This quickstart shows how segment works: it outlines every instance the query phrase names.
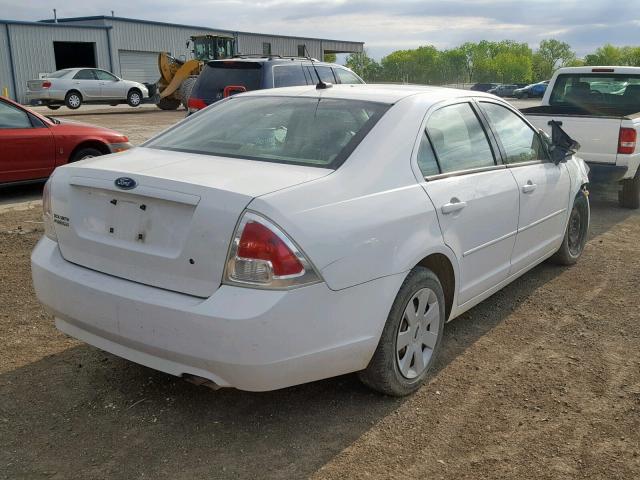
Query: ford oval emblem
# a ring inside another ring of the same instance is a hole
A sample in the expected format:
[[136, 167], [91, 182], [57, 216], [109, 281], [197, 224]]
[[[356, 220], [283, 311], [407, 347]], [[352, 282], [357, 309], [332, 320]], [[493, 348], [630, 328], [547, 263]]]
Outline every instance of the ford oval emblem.
[[129, 177], [120, 177], [115, 180], [115, 186], [121, 189], [125, 190], [129, 190], [134, 188], [137, 186], [137, 182], [133, 179]]

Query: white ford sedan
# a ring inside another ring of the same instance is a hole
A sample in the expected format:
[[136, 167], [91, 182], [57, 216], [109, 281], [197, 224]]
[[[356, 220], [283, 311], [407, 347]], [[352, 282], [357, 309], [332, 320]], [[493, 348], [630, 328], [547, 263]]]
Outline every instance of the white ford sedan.
[[564, 264], [574, 263], [582, 253], [588, 229], [587, 169], [581, 159], [537, 131], [512, 106], [491, 95], [441, 88], [358, 85], [327, 88], [301, 87], [251, 92], [224, 100], [168, 129], [137, 149], [59, 167], [44, 190], [45, 235], [32, 254], [33, 281], [38, 298], [53, 314], [59, 330], [114, 354], [168, 373], [251, 391], [270, 390], [357, 371], [366, 384], [386, 394], [405, 395], [419, 388], [439, 350], [445, 323], [466, 311], [550, 256]]

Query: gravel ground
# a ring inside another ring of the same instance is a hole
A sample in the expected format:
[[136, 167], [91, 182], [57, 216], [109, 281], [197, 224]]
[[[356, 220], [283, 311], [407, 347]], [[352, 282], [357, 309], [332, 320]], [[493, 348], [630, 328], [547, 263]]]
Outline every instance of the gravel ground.
[[350, 375], [260, 395], [227, 389], [215, 392], [123, 360], [61, 335], [33, 296], [28, 255], [42, 233], [39, 208], [32, 204], [0, 214], [0, 306], [0, 438], [0, 478], [108, 479], [301, 478], [423, 478], [456, 479], [506, 478], [559, 479], [640, 479], [640, 314], [638, 306], [640, 214], [616, 208], [614, 191], [594, 193], [592, 235], [580, 264], [570, 269], [543, 264], [446, 327], [443, 356], [427, 385], [407, 399], [392, 399], [372, 394]]

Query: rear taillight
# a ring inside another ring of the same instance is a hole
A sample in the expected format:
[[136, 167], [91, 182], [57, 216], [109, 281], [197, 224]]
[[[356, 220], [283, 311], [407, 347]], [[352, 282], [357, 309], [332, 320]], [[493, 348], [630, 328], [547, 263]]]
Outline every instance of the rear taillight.
[[194, 112], [203, 109], [207, 107], [207, 105], [204, 101], [204, 100], [198, 98], [190, 97], [187, 103], [187, 107], [190, 112]]
[[43, 81], [42, 84], [42, 88], [46, 89], [51, 87], [52, 83], [49, 81]]
[[301, 251], [285, 233], [270, 221], [255, 213], [245, 212], [237, 228], [233, 238], [226, 265], [225, 282], [231, 284], [276, 289], [287, 289], [318, 282], [320, 278], [309, 261]]
[[51, 192], [50, 188], [51, 180], [50, 178], [45, 184], [43, 190], [43, 199], [42, 197], [43, 212], [44, 234], [51, 240], [57, 241], [57, 237], [55, 232], [53, 215], [52, 211], [51, 202]]
[[618, 154], [630, 154], [634, 153], [636, 146], [637, 135], [637, 131], [633, 128], [620, 128], [619, 137]]
[[223, 88], [223, 98], [226, 98], [230, 96], [238, 93], [242, 93], [247, 91], [246, 87], [245, 87], [241, 85], [229, 85]]

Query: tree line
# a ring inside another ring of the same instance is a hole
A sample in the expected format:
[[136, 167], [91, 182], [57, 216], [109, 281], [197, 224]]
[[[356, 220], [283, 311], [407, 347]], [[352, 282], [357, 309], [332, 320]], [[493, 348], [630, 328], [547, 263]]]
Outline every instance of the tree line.
[[447, 84], [479, 82], [530, 83], [549, 79], [557, 68], [568, 66], [597, 65], [619, 65], [640, 66], [640, 47], [617, 47], [610, 44], [606, 44], [583, 58], [578, 58], [568, 43], [552, 39], [546, 39], [541, 41], [536, 50], [531, 49], [528, 44], [507, 40], [496, 42], [492, 41], [468, 42], [453, 49], [441, 50], [429, 45], [407, 50], [398, 50], [382, 58], [379, 62], [368, 56], [367, 52], [350, 54], [347, 58], [346, 65], [368, 82], [393, 82], [440, 85]]

